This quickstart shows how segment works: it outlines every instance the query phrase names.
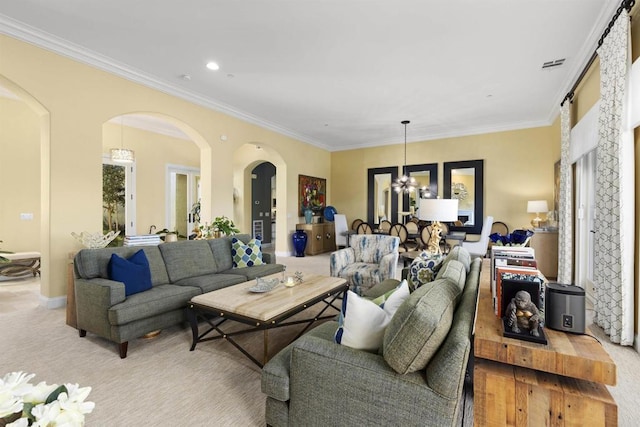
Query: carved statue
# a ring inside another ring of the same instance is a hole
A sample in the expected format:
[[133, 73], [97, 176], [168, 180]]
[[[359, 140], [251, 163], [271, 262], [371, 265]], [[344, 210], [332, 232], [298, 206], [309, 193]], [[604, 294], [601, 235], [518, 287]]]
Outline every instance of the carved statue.
[[529, 293], [521, 290], [517, 292], [515, 296], [507, 306], [505, 312], [507, 326], [509, 326], [514, 333], [520, 333], [521, 330], [528, 331], [530, 335], [537, 337], [540, 335], [538, 327], [540, 319], [539, 311], [535, 304], [531, 301], [531, 297]]

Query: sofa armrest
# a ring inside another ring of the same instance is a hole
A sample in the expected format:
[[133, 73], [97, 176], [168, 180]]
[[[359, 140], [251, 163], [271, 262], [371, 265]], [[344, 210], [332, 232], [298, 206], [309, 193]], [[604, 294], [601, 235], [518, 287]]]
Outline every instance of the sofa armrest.
[[276, 262], [276, 257], [274, 253], [272, 257], [272, 255], [273, 254], [269, 253], [262, 252], [262, 261], [267, 264], [275, 264]]
[[123, 302], [126, 298], [124, 284], [120, 282], [99, 278], [89, 280], [85, 279], [75, 278], [75, 293], [78, 328], [92, 332], [104, 337], [110, 338], [110, 326], [108, 318], [108, 312], [109, 308], [118, 303]]
[[331, 253], [330, 258], [330, 275], [333, 277], [337, 277], [340, 271], [347, 266], [351, 264], [355, 263], [355, 252], [353, 248], [349, 247], [349, 248], [340, 249], [336, 251]]
[[440, 425], [452, 415], [455, 402], [436, 393], [427, 386], [423, 371], [400, 375], [388, 366], [381, 355], [352, 349], [317, 337], [303, 336], [295, 342], [292, 348], [290, 372], [290, 424], [301, 425]]

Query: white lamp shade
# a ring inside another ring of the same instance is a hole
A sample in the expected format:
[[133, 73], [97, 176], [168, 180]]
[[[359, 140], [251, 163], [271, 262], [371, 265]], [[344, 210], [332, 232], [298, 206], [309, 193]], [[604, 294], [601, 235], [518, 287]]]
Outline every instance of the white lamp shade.
[[458, 199], [420, 199], [419, 212], [419, 217], [421, 220], [434, 221], [440, 221], [449, 222], [458, 220]]
[[545, 200], [537, 200], [533, 201], [528, 201], [527, 208], [527, 212], [530, 213], [534, 213], [547, 212], [549, 211], [547, 201]]

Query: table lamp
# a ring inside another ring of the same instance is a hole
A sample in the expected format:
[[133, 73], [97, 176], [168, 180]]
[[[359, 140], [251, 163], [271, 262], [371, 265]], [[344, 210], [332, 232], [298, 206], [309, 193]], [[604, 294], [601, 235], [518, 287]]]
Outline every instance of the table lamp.
[[548, 212], [548, 205], [546, 200], [535, 200], [533, 201], [528, 201], [527, 208], [527, 213], [535, 213], [536, 217], [530, 222], [534, 228], [539, 228], [540, 223], [542, 220], [539, 215], [540, 212]]
[[430, 238], [427, 244], [427, 252], [434, 254], [441, 254], [440, 244], [442, 227], [440, 221], [450, 222], [458, 220], [458, 199], [420, 199], [419, 215], [419, 219], [427, 221], [432, 221], [432, 228]]

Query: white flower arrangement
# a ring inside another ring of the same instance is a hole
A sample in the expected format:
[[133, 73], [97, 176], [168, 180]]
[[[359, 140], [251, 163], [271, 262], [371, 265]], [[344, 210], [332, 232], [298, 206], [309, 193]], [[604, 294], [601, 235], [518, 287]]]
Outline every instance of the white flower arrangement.
[[55, 384], [47, 385], [44, 381], [34, 385], [28, 382], [36, 375], [19, 372], [11, 372], [0, 379], [0, 425], [6, 425], [6, 427], [23, 427], [30, 426], [37, 427], [60, 426], [84, 426], [85, 415], [93, 411], [95, 403], [85, 401], [91, 391], [91, 387], [80, 388], [78, 384], [67, 384], [59, 386]]

